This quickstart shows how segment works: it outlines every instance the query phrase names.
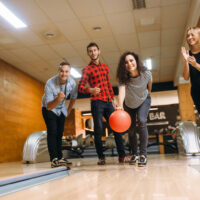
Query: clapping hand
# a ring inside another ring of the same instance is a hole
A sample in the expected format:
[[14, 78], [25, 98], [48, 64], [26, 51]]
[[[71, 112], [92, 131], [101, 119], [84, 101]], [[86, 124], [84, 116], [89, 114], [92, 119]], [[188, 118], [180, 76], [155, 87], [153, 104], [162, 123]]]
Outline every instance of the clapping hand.
[[194, 67], [195, 67], [197, 63], [195, 57], [193, 56], [189, 56], [188, 60], [189, 64], [190, 64]]
[[182, 47], [181, 50], [182, 56], [184, 60], [188, 62], [189, 55], [189, 51], [184, 48], [186, 47]]

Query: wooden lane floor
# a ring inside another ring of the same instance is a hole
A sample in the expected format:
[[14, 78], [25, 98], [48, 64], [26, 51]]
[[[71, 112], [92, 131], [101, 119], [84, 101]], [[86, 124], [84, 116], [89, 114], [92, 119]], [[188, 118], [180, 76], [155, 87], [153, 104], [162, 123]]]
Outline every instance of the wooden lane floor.
[[49, 162], [33, 164], [24, 164], [21, 162], [11, 162], [9, 163], [0, 163], [0, 181], [8, 178], [12, 178], [17, 176], [31, 174], [31, 173], [35, 173], [41, 171], [49, 170], [50, 169], [50, 165]]
[[20, 200], [27, 199], [32, 200], [39, 199], [43, 200], [68, 199], [74, 199], [78, 200], [87, 199], [109, 200], [113, 199], [148, 200], [199, 200], [200, 198], [199, 190], [200, 176], [200, 157], [186, 157], [173, 154], [169, 155], [149, 155], [148, 164], [146, 167], [141, 168], [127, 164], [118, 164], [117, 157], [108, 157], [106, 166], [97, 166], [96, 164], [97, 158], [83, 159], [73, 159], [74, 166], [72, 168], [70, 176], [65, 177], [18, 192], [1, 198], [3, 200]]

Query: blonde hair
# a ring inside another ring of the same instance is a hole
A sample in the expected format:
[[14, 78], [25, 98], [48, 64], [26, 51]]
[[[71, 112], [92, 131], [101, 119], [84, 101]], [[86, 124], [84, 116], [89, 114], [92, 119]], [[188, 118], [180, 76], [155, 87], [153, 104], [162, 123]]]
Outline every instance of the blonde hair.
[[[200, 27], [189, 27], [186, 32], [186, 41], [187, 39], [189, 30], [190, 31], [196, 31], [194, 32], [198, 33], [199, 37], [199, 46], [200, 44]], [[191, 50], [191, 48], [192, 46], [189, 44], [188, 45]]]

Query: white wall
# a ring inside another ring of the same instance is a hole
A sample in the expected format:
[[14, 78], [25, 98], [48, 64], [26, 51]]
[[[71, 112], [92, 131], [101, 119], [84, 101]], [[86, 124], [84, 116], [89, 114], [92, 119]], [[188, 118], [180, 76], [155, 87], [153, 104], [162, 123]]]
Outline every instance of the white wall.
[[165, 105], [174, 104], [178, 104], [179, 102], [177, 90], [172, 90], [170, 91], [154, 92], [151, 94], [152, 100], [151, 106], [152, 104], [152, 106], [157, 105]]
[[[170, 91], [154, 92], [151, 94], [152, 100], [152, 106], [156, 105], [160, 105], [175, 104], [179, 103], [178, 97], [177, 90], [172, 90]], [[90, 100], [89, 98], [86, 98], [82, 99], [77, 99], [74, 108], [75, 108], [81, 111], [90, 111]]]

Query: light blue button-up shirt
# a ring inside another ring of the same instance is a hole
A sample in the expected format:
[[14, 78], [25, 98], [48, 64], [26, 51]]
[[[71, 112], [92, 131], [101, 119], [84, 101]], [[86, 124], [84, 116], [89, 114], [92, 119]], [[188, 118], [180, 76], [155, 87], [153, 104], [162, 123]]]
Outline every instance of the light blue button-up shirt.
[[64, 84], [60, 84], [59, 77], [60, 76], [56, 75], [55, 76], [49, 79], [46, 83], [45, 88], [45, 92], [42, 99], [42, 107], [47, 107], [47, 104], [55, 99], [58, 95], [58, 93], [62, 91], [65, 95], [66, 98], [61, 101], [55, 108], [50, 111], [52, 111], [58, 116], [60, 116], [62, 112], [66, 117], [67, 115], [67, 110], [65, 101], [69, 94], [71, 99], [76, 99], [77, 97], [77, 88], [75, 80], [70, 77], [68, 78], [66, 83]]

